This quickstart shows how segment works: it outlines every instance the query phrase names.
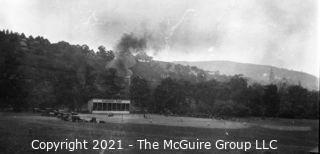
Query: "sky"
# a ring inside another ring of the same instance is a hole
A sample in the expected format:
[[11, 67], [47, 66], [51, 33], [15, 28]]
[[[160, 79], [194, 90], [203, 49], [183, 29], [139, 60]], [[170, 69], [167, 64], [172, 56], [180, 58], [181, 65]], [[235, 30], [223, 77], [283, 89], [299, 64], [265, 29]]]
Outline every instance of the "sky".
[[67, 41], [73, 44], [86, 44], [95, 51], [100, 44], [109, 49], [115, 49], [116, 44], [124, 33], [131, 34], [147, 39], [148, 47], [145, 51], [157, 60], [168, 61], [196, 61], [223, 60], [268, 65], [306, 72], [319, 77], [319, 67], [320, 55], [318, 51], [318, 22], [319, 16], [317, 0], [200, 0], [81, 0], [0, 0], [0, 29], [8, 29], [28, 35], [47, 37], [51, 42]]

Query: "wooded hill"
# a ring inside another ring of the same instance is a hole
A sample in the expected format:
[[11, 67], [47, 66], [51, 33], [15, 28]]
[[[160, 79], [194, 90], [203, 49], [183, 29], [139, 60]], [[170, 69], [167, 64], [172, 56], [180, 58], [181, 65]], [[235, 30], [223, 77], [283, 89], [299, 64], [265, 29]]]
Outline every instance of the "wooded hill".
[[275, 67], [273, 66], [261, 65], [245, 63], [241, 63], [229, 61], [202, 61], [190, 62], [182, 61], [173, 62], [175, 63], [185, 65], [195, 66], [201, 69], [212, 72], [210, 74], [222, 74], [229, 75], [242, 74], [246, 77], [250, 78], [253, 82], [257, 82], [261, 84], [269, 84], [272, 82], [286, 82], [290, 84], [299, 84], [304, 87], [310, 90], [317, 90], [319, 85], [319, 78], [307, 73]]
[[[91, 98], [123, 98], [129, 96], [121, 96], [120, 91], [121, 87], [116, 84], [122, 79], [117, 79], [113, 71], [106, 69], [106, 65], [116, 56], [113, 50], [106, 50], [102, 45], [95, 51], [91, 49], [86, 45], [72, 45], [67, 42], [63, 41], [51, 44], [49, 40], [42, 37], [26, 37], [24, 34], [14, 33], [7, 30], [0, 31], [0, 40], [1, 88], [2, 100], [4, 104], [17, 101], [22, 104], [26, 104], [33, 106], [53, 106], [66, 105], [73, 108], [80, 104], [84, 104]], [[137, 55], [137, 64], [132, 68], [133, 72], [133, 76], [139, 76], [144, 78], [154, 86], [160, 83], [161, 80], [169, 76], [176, 79], [181, 79], [189, 81], [196, 81], [205, 80], [207, 75], [206, 72], [195, 67], [191, 67], [162, 62], [152, 61], [147, 62]]]
[[[54, 44], [42, 37], [27, 37], [23, 34], [14, 33], [6, 30], [0, 32], [0, 109], [11, 109], [19, 111], [34, 107], [53, 107], [57, 108], [66, 107], [74, 111], [79, 111], [92, 98], [131, 99], [133, 106], [139, 108], [143, 111], [151, 113], [168, 114], [209, 117], [214, 116], [222, 117], [237, 116], [261, 116], [295, 118], [319, 118], [319, 91], [311, 91], [299, 85], [292, 85], [287, 82], [278, 82], [274, 84], [262, 85], [258, 83], [249, 83], [247, 78], [241, 75], [235, 75], [229, 76], [221, 74], [212, 74], [196, 67], [157, 61], [154, 61], [144, 53], [139, 53], [134, 56], [136, 63], [131, 69], [133, 73], [129, 93], [123, 93], [123, 78], [117, 76], [117, 70], [105, 67], [116, 57], [114, 51], [106, 50], [102, 45], [95, 52], [86, 45], [73, 45], [63, 41]], [[133, 42], [136, 38], [131, 35], [125, 35], [128, 42]]]

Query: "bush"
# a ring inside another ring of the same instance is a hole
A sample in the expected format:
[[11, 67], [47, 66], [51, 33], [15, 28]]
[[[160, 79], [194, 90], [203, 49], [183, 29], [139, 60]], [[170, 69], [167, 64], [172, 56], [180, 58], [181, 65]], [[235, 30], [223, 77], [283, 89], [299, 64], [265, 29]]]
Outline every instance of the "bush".
[[249, 113], [249, 108], [244, 105], [240, 103], [235, 102], [230, 100], [226, 101], [217, 100], [214, 104], [213, 109], [213, 111], [212, 111], [214, 115], [219, 117], [224, 116], [247, 116]]

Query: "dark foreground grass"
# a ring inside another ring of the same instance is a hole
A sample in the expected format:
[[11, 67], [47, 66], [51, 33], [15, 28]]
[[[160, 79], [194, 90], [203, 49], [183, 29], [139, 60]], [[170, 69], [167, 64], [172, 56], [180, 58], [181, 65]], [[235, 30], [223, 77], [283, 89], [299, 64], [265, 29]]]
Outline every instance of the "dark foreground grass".
[[[84, 123], [75, 123], [63, 121], [54, 117], [42, 117], [38, 115], [26, 113], [0, 113], [0, 153], [6, 154], [21, 153], [25, 154], [30, 153], [47, 153], [46, 151], [40, 150], [35, 150], [31, 149], [31, 141], [35, 139], [43, 141], [65, 141], [65, 139], [72, 141], [76, 139], [89, 141], [89, 150], [79, 150], [72, 152], [65, 150], [60, 150], [57, 152], [47, 152], [50, 153], [100, 153], [102, 150], [90, 150], [93, 144], [90, 142], [93, 140], [107, 140], [111, 139], [118, 140], [122, 140], [124, 149], [122, 150], [107, 150], [103, 153], [180, 153], [280, 153], [278, 154], [287, 153], [289, 154], [294, 153], [306, 153], [311, 149], [318, 145], [319, 141], [318, 138], [319, 124], [318, 120], [309, 121], [303, 120], [304, 126], [312, 126], [312, 131], [281, 131], [262, 128], [257, 126], [244, 129], [210, 129], [200, 128], [182, 127], [162, 126], [158, 125], [126, 124], [104, 123], [106, 124]], [[207, 150], [160, 150], [139, 150], [136, 140], [145, 138], [154, 141], [161, 141], [165, 139], [181, 140], [185, 139], [193, 141], [197, 139], [204, 141], [210, 141], [213, 143], [219, 139], [230, 141], [241, 141], [268, 140], [278, 140], [278, 150], [256, 150], [245, 152], [242, 150], [219, 150], [215, 149]], [[135, 147], [128, 147], [129, 143], [135, 145]]]

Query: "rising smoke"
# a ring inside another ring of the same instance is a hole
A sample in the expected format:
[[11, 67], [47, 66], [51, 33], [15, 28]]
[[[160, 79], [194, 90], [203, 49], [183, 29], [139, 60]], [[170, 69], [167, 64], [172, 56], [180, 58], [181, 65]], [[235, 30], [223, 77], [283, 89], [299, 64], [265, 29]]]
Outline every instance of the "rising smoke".
[[113, 61], [110, 62], [106, 67], [107, 69], [112, 68], [116, 70], [116, 75], [120, 77], [130, 78], [131, 74], [132, 76], [132, 71], [129, 69], [131, 68], [136, 64], [136, 60], [134, 56], [134, 54], [136, 54], [145, 50], [147, 45], [146, 39], [137, 37], [133, 34], [132, 33], [130, 34], [123, 34], [123, 35], [116, 46], [115, 51], [116, 49], [116, 56]]
[[[319, 76], [319, 68], [316, 64], [319, 60], [317, 46], [317, 37], [318, 1], [312, 0], [247, 0], [243, 1], [237, 0], [206, 0], [202, 1], [192, 0], [185, 0], [175, 1], [169, 0], [153, 1], [127, 0], [119, 1], [115, 0], [81, 1], [76, 0], [66, 1], [62, 0], [46, 1], [41, 0], [25, 1], [3, 0], [0, 6], [0, 27], [27, 34], [45, 36], [52, 42], [64, 40], [74, 44], [86, 44], [93, 48], [103, 45], [109, 48], [116, 43], [118, 38], [124, 33], [133, 32], [137, 35], [148, 39], [148, 54], [153, 55], [154, 59], [165, 61], [188, 61], [223, 60], [270, 65], [304, 71]], [[118, 74], [125, 74], [129, 71], [125, 71]]]

